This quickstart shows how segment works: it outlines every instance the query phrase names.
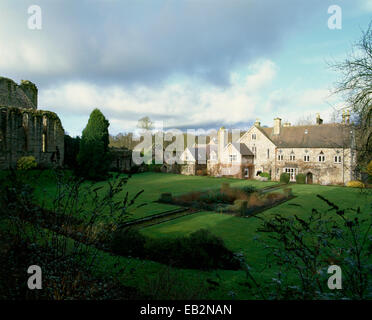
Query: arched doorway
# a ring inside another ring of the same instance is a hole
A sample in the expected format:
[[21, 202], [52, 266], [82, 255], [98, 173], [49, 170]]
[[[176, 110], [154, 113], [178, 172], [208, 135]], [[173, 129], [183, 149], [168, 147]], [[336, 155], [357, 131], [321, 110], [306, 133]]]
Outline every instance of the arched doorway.
[[308, 184], [312, 184], [313, 182], [313, 174], [310, 172], [308, 172], [306, 176], [306, 183]]

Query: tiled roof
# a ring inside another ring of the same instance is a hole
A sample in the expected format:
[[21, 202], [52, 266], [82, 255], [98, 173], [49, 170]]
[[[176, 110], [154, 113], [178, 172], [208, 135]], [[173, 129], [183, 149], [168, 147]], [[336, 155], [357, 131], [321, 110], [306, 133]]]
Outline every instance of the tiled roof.
[[246, 156], [244, 155], [254, 156], [254, 155], [251, 151], [247, 146], [246, 144], [240, 143], [232, 143], [233, 146], [239, 151], [241, 155]]
[[277, 147], [290, 148], [335, 148], [350, 147], [353, 127], [348, 125], [336, 124], [332, 124], [310, 125], [298, 126], [280, 127], [280, 135], [274, 135], [272, 126], [271, 128], [258, 127], [259, 130], [265, 134]]

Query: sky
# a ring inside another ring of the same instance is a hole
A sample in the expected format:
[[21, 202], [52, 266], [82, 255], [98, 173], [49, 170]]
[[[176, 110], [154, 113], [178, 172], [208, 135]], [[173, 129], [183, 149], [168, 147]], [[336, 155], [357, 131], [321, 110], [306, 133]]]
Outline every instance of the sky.
[[[331, 63], [344, 60], [372, 19], [372, 0], [187, 0], [28, 0], [0, 0], [0, 76], [11, 78], [17, 82], [26, 79], [35, 83], [39, 90], [39, 109], [54, 111], [59, 115], [66, 132], [73, 136], [81, 134], [93, 109], [98, 107], [110, 121], [110, 134], [135, 130], [139, 118], [148, 116], [160, 127], [185, 129], [217, 129], [222, 126], [230, 128], [246, 129], [257, 119], [264, 125], [272, 126], [275, 117], [294, 123], [300, 118], [313, 117], [319, 112], [324, 121], [330, 121], [334, 110], [345, 105], [333, 92], [340, 75], [329, 67]], [[342, 10], [341, 29], [330, 29], [328, 7], [337, 4]], [[38, 5], [41, 10], [41, 29], [29, 29], [30, 5]]]

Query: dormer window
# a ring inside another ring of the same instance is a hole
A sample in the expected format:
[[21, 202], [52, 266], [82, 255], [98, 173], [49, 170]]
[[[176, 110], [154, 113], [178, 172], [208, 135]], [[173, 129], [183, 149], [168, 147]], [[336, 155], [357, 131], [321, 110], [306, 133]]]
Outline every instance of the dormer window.
[[337, 154], [334, 158], [334, 162], [337, 163], [342, 163], [342, 156], [338, 155]]

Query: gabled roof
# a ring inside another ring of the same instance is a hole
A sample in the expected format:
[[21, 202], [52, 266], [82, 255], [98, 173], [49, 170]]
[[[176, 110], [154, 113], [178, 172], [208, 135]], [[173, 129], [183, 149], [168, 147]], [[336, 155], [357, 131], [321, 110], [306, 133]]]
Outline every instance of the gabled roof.
[[[217, 151], [217, 145], [200, 145], [196, 147], [188, 147], [185, 149], [185, 153], [188, 149], [196, 161], [197, 160], [199, 160], [199, 156], [201, 160], [206, 160], [210, 159], [210, 155], [211, 151]], [[205, 154], [205, 158], [204, 156]]]
[[254, 156], [254, 155], [251, 151], [247, 146], [246, 144], [242, 143], [232, 143], [232, 144], [235, 148], [235, 149], [239, 151], [241, 155], [246, 156]]
[[340, 148], [344, 147], [349, 148], [351, 144], [351, 132], [354, 128], [351, 126], [333, 123], [332, 124], [310, 125], [298, 126], [280, 127], [280, 135], [273, 135], [273, 127], [266, 128], [262, 127], [257, 127], [262, 133], [278, 147], [287, 148]]

